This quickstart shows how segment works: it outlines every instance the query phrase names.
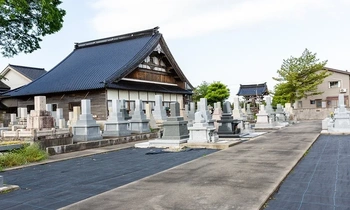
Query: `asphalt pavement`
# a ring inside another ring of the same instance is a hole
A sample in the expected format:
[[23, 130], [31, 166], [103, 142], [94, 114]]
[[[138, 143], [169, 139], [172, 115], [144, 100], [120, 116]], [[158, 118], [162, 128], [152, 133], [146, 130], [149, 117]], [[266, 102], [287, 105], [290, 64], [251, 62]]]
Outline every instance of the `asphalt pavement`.
[[145, 209], [230, 209], [251, 210], [264, 208], [268, 199], [278, 188], [280, 184], [305, 154], [318, 137], [321, 130], [321, 121], [305, 121], [264, 135], [224, 150], [207, 155], [186, 163], [138, 180], [62, 208], [65, 209]]

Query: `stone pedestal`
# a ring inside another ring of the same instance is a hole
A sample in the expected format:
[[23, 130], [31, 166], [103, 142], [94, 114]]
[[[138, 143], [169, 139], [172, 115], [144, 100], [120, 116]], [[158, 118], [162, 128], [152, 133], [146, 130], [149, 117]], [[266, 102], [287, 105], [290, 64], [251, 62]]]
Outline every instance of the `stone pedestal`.
[[163, 125], [163, 129], [164, 129], [162, 138], [160, 139], [153, 140], [149, 141], [149, 146], [152, 147], [159, 147], [163, 148], [166, 147], [170, 147], [179, 148], [181, 143], [186, 143], [189, 137], [189, 135], [187, 127], [187, 121], [184, 121], [183, 117], [180, 117], [180, 109], [179, 104], [180, 103], [176, 102], [175, 103], [171, 103], [170, 107], [171, 111], [171, 117], [168, 117], [167, 121], [165, 121]]
[[204, 143], [217, 142], [218, 140], [218, 136], [216, 132], [215, 127], [207, 125], [209, 124], [207, 123], [206, 123], [204, 118], [201, 112], [200, 113], [199, 111], [195, 113], [195, 119], [194, 123], [192, 127], [188, 128], [190, 134], [189, 137], [188, 143]]
[[135, 100], [135, 108], [134, 113], [132, 116], [131, 120], [129, 120], [130, 125], [130, 129], [132, 133], [149, 133], [150, 131], [149, 121], [146, 117], [142, 109], [142, 101], [140, 100]]
[[243, 135], [238, 127], [238, 124], [241, 123], [241, 120], [234, 120], [232, 114], [231, 110], [231, 106], [230, 102], [226, 101], [224, 104], [223, 111], [221, 118], [222, 119], [217, 122], [221, 124], [218, 129], [218, 132], [219, 138], [235, 138], [242, 137]]
[[129, 129], [128, 131], [128, 126], [129, 122], [125, 120], [122, 113], [120, 108], [121, 106], [119, 101], [113, 98], [112, 103], [112, 111], [108, 117], [108, 118], [104, 125], [104, 129], [103, 136], [126, 136], [131, 135], [131, 131]]
[[101, 133], [100, 131], [100, 127], [93, 118], [92, 114], [91, 113], [91, 103], [89, 99], [85, 99], [81, 101], [82, 114], [79, 116], [79, 120], [76, 123], [72, 128], [73, 137], [73, 141], [76, 142], [85, 141], [98, 140], [102, 139]]

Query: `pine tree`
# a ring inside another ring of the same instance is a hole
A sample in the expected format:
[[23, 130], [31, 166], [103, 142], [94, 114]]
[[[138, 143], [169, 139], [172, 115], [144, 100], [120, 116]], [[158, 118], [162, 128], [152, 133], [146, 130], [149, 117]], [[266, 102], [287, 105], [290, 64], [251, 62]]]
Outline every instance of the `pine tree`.
[[309, 96], [322, 94], [322, 92], [318, 91], [318, 85], [320, 85], [326, 77], [328, 77], [331, 73], [323, 69], [327, 63], [327, 60], [321, 62], [316, 56], [317, 54], [311, 52], [306, 48], [300, 57], [291, 57], [283, 61], [281, 68], [277, 72], [279, 77], [273, 77], [273, 79], [279, 82], [275, 87], [274, 93], [273, 104], [279, 103], [283, 104], [287, 102], [293, 103], [297, 100], [302, 98], [306, 98]]

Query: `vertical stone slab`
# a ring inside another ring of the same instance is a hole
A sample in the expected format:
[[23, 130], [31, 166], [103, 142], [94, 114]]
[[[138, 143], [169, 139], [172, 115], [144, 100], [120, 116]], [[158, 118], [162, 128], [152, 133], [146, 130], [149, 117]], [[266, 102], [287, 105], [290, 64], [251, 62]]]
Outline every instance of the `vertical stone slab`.
[[229, 114], [227, 113], [232, 114], [231, 105], [229, 101], [225, 101], [223, 107], [223, 113]]
[[167, 117], [166, 112], [163, 105], [163, 100], [161, 95], [155, 95], [155, 104], [153, 112], [152, 111], [153, 116], [156, 121], [163, 121], [167, 120]]
[[22, 108], [24, 107], [20, 108], [20, 118], [24, 120], [25, 119], [27, 119], [27, 108]]
[[146, 117], [142, 109], [142, 101], [140, 100], [135, 100], [135, 110], [133, 115], [130, 121], [130, 129], [132, 133], [146, 133], [150, 132], [149, 124], [149, 120]]
[[17, 117], [15, 113], [11, 113], [13, 114], [10, 114], [10, 124], [13, 125], [17, 124]]
[[171, 117], [176, 117], [180, 116], [180, 106], [178, 102], [175, 102], [170, 104]]
[[34, 107], [35, 111], [42, 111], [46, 110], [46, 97], [44, 96], [35, 96], [34, 99]]
[[46, 104], [46, 109], [44, 110], [51, 112], [53, 111], [53, 107], [52, 104]]

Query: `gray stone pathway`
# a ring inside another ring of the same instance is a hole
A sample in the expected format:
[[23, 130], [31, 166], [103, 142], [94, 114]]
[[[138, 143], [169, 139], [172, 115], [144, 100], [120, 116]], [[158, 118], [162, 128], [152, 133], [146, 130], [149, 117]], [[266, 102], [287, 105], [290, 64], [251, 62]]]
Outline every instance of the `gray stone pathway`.
[[[27, 167], [20, 169], [1, 172], [0, 175], [4, 176], [5, 183], [19, 185], [21, 189], [19, 190], [4, 194], [0, 194], [0, 209], [6, 209], [10, 210], [19, 209], [23, 210], [36, 209], [57, 209], [112, 189], [129, 183], [189, 161], [206, 155], [215, 152], [216, 150], [195, 149], [182, 152], [162, 153], [156, 153], [161, 150], [149, 149], [125, 149], [118, 151], [71, 159], [63, 161]], [[157, 151], [152, 154], [146, 155], [149, 151]]]
[[273, 197], [267, 205], [266, 210], [350, 210], [350, 136], [346, 135], [339, 136], [331, 135], [321, 135], [306, 155], [291, 172], [280, 187], [278, 191]]

